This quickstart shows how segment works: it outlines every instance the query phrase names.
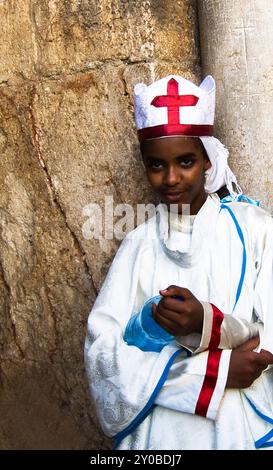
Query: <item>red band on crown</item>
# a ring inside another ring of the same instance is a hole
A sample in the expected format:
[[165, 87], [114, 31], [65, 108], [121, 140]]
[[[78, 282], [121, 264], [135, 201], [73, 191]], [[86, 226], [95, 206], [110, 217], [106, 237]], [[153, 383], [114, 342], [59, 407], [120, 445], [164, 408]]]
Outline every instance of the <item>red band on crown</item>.
[[138, 137], [140, 142], [145, 140], [150, 139], [161, 137], [176, 136], [190, 136], [194, 137], [209, 136], [213, 136], [213, 125], [207, 125], [185, 124], [165, 124], [141, 129], [138, 130]]

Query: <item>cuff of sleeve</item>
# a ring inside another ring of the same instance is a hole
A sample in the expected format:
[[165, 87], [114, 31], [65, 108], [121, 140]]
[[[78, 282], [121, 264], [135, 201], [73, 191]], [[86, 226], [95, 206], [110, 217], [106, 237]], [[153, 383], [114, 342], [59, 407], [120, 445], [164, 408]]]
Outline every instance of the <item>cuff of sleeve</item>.
[[207, 413], [207, 418], [214, 420], [216, 419], [224, 395], [228, 374], [231, 354], [232, 350], [222, 350], [221, 357], [219, 363], [218, 375], [216, 384], [210, 403]]
[[176, 340], [178, 344], [189, 350], [191, 353], [196, 354], [207, 350], [210, 342], [212, 330], [213, 320], [213, 309], [210, 303], [201, 301], [203, 308], [204, 313], [203, 320], [203, 324], [202, 335], [198, 334], [192, 334], [185, 336], [177, 336]]
[[203, 327], [201, 339], [200, 344], [195, 353], [198, 353], [202, 351], [207, 350], [210, 343], [212, 331], [213, 321], [213, 309], [211, 304], [210, 303], [201, 301], [201, 303], [203, 307], [204, 312], [203, 323]]

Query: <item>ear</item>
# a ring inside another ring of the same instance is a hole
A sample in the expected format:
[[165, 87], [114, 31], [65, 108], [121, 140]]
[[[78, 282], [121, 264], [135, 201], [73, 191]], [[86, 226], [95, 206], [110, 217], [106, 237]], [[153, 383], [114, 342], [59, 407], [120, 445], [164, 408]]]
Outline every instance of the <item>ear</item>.
[[208, 157], [207, 157], [204, 162], [204, 170], [207, 171], [212, 166], [210, 161]]

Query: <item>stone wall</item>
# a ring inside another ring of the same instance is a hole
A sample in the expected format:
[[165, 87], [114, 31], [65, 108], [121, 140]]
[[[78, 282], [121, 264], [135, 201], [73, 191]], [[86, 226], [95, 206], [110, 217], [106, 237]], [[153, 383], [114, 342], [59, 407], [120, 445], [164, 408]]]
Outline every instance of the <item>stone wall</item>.
[[273, 194], [272, 190], [273, 172], [273, 134], [271, 129], [273, 118], [273, 109], [272, 105], [273, 93], [273, 30], [272, 26], [273, 10], [273, 0], [198, 0], [198, 9], [200, 24], [200, 37], [203, 74], [210, 73], [215, 77], [217, 84], [217, 94], [216, 133], [231, 151], [231, 166], [239, 177], [239, 181], [244, 190], [249, 195], [262, 201], [262, 207], [273, 210]]
[[86, 240], [81, 232], [85, 219], [82, 208], [93, 202], [104, 204], [104, 195], [113, 195], [115, 203], [153, 202], [153, 197], [147, 186], [141, 162], [133, 123], [132, 86], [142, 80], [148, 82], [168, 73], [180, 73], [198, 82], [200, 75], [195, 1], [187, 0], [143, 0], [0, 0], [0, 111], [0, 274], [1, 334], [0, 347], [0, 448], [5, 449], [61, 449], [108, 448], [111, 444], [99, 431], [88, 393], [83, 364], [83, 346], [87, 317], [119, 243], [115, 240]]

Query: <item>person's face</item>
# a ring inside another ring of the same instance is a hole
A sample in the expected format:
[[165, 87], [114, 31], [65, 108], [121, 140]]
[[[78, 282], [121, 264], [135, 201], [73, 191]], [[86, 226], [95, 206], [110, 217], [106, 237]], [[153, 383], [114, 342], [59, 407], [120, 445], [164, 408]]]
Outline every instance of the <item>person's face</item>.
[[182, 213], [182, 204], [190, 204], [190, 214], [196, 214], [204, 203], [207, 196], [204, 188], [205, 180], [205, 171], [211, 166], [201, 142], [198, 138], [186, 137], [169, 137], [165, 138], [158, 138], [144, 141], [141, 145], [141, 150], [148, 180], [151, 185], [160, 198], [168, 207], [172, 204], [177, 204], [179, 213]]

